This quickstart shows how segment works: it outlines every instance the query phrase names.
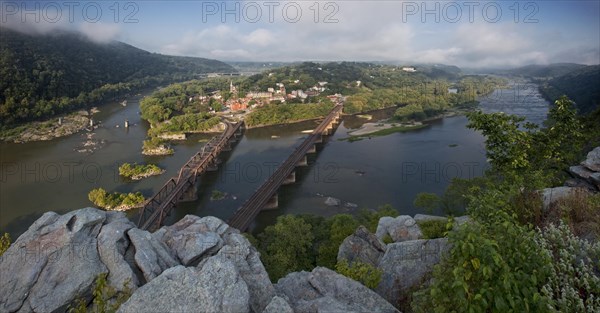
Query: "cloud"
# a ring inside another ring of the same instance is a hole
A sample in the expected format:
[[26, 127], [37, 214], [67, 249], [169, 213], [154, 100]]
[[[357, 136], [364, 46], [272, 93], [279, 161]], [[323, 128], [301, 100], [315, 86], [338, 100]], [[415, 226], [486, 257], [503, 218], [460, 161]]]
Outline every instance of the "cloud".
[[115, 24], [105, 24], [100, 22], [92, 23], [85, 22], [79, 25], [79, 31], [85, 35], [91, 40], [98, 43], [107, 43], [113, 40], [116, 40], [121, 31], [119, 25]]
[[1, 21], [0, 25], [20, 32], [32, 35], [49, 35], [57, 32], [72, 31], [80, 32], [93, 41], [99, 43], [106, 43], [111, 41], [117, 39], [121, 32], [121, 27], [117, 24], [108, 24], [100, 22], [93, 23], [84, 21], [77, 23], [69, 21], [66, 9], [53, 5], [36, 10], [21, 11], [21, 7], [10, 7], [10, 14], [4, 12]]

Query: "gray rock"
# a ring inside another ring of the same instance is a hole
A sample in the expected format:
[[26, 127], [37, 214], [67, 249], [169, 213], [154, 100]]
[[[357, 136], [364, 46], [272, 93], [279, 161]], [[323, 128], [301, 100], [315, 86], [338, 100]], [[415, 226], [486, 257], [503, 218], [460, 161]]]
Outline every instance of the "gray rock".
[[331, 197], [327, 197], [327, 198], [324, 203], [328, 206], [340, 206], [341, 202], [341, 200], [336, 198]]
[[253, 312], [262, 312], [275, 295], [275, 290], [263, 265], [260, 259], [260, 255], [244, 236], [237, 233], [231, 233], [224, 236], [226, 244], [222, 247], [218, 254], [232, 261], [240, 273], [242, 278], [248, 286], [250, 294], [250, 306]]
[[39, 219], [21, 236], [11, 246], [0, 259], [0, 276], [2, 280], [0, 287], [0, 311], [5, 312], [26, 311], [47, 312], [65, 310], [68, 304], [78, 296], [89, 296], [95, 277], [108, 269], [101, 262], [97, 247], [97, 237], [106, 218], [105, 212], [91, 208], [87, 208], [61, 215], [52, 212], [46, 213]]
[[149, 232], [135, 228], [132, 228], [127, 233], [129, 238], [135, 249], [135, 262], [137, 266], [143, 274], [145, 281], [149, 282], [167, 269], [179, 265], [163, 242], [155, 239]]
[[590, 178], [592, 182], [593, 182], [597, 189], [598, 188], [600, 191], [600, 172], [598, 172], [590, 175]]
[[410, 240], [415, 240], [421, 238], [422, 234], [420, 229], [413, 218], [407, 215], [402, 215], [395, 218], [389, 217], [382, 217], [379, 221], [378, 226], [376, 231], [376, 235], [379, 239], [383, 239], [387, 234], [391, 237], [394, 242], [398, 242]]
[[590, 176], [594, 173], [585, 167], [581, 166], [577, 165], [579, 166], [573, 166], [569, 167], [569, 172], [573, 177], [581, 179], [587, 181], [591, 181]]
[[382, 280], [376, 289], [377, 293], [394, 305], [398, 306], [410, 296], [411, 289], [420, 285], [428, 280], [435, 264], [439, 263], [443, 255], [449, 248], [447, 238], [441, 238], [429, 240], [417, 240], [394, 243], [387, 245], [387, 250], [380, 262], [379, 267], [383, 272]]
[[250, 311], [249, 303], [249, 292], [246, 284], [239, 274], [234, 264], [229, 260], [221, 256], [214, 256], [203, 261], [198, 268], [178, 266], [168, 269], [147, 284], [141, 287], [119, 308], [118, 312], [229, 312], [242, 313]]
[[134, 271], [134, 267], [133, 260], [127, 260], [126, 254], [127, 250], [131, 244], [127, 235], [127, 231], [135, 227], [135, 226], [126, 216], [123, 212], [106, 212], [107, 216], [106, 225], [103, 226], [98, 236], [98, 250], [101, 260], [107, 268], [109, 273], [107, 278], [109, 285], [118, 290], [122, 290], [127, 285], [133, 292], [140, 284], [140, 283]]
[[447, 217], [430, 215], [422, 214], [417, 214], [414, 216], [414, 220], [418, 223], [418, 222], [431, 221], [447, 221]]
[[470, 217], [467, 215], [463, 215], [465, 216], [459, 216], [454, 218], [454, 223], [453, 227], [455, 230], [459, 227], [466, 223], [468, 223], [472, 221]]
[[339, 248], [337, 258], [338, 262], [344, 259], [351, 263], [355, 261], [370, 264], [377, 267], [386, 250], [385, 244], [379, 240], [376, 236], [370, 233], [363, 225], [357, 228], [354, 234], [345, 238]]
[[295, 312], [398, 312], [398, 310], [374, 292], [361, 284], [355, 281], [328, 269], [321, 267], [317, 267], [311, 272], [298, 272], [289, 274], [285, 277], [279, 280], [276, 286], [278, 294], [287, 299], [289, 303]]
[[180, 232], [165, 234], [163, 238], [166, 244], [176, 255], [183, 265], [187, 266], [199, 263], [202, 257], [207, 257], [212, 255], [222, 247], [223, 241], [218, 234], [211, 232], [200, 233], [196, 232], [182, 231]]
[[294, 313], [294, 312], [288, 303], [282, 298], [278, 296], [274, 296], [270, 302], [264, 310], [263, 313]]
[[580, 164], [586, 167], [588, 169], [595, 172], [600, 172], [600, 147], [597, 147], [591, 151], [587, 154], [586, 160], [585, 160]]
[[581, 188], [563, 187], [556, 187], [554, 188], [546, 188], [542, 190], [543, 211], [547, 211], [553, 203], [570, 195], [575, 192], [585, 190]]

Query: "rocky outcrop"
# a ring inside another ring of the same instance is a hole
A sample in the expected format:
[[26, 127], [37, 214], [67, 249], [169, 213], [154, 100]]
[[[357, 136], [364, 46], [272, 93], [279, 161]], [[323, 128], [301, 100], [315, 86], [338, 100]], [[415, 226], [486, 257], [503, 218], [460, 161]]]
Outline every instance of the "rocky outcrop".
[[[369, 233], [367, 229], [362, 226], [357, 229], [355, 233], [344, 240], [338, 251], [338, 260], [347, 259], [350, 263], [357, 261], [370, 264], [382, 271], [382, 279], [375, 291], [381, 296], [399, 309], [404, 309], [412, 293], [424, 283], [428, 282], [434, 266], [440, 262], [444, 254], [450, 249], [447, 238], [427, 240], [420, 239], [421, 233], [418, 224], [414, 221], [448, 221], [445, 217], [417, 214], [414, 219], [403, 216], [398, 218], [382, 217], [379, 222], [376, 236]], [[471, 220], [468, 216], [455, 218], [455, 228]], [[388, 235], [398, 242], [385, 245], [378, 239]]]
[[290, 306], [287, 301], [282, 298], [278, 296], [274, 296], [268, 305], [263, 312], [264, 313], [294, 313], [293, 309]]
[[287, 299], [293, 310], [298, 313], [305, 312], [398, 312], [397, 309], [374, 292], [361, 284], [355, 281], [326, 268], [318, 267], [311, 272], [300, 272], [292, 273], [280, 279], [276, 285], [277, 292], [282, 298]]
[[354, 234], [346, 238], [345, 239], [340, 246], [338, 251], [337, 260], [340, 261], [344, 259], [351, 263], [357, 261], [360, 262], [370, 264], [376, 267], [386, 251], [386, 247], [384, 243], [380, 241], [377, 237], [369, 232], [364, 226], [360, 226], [355, 232]]
[[402, 215], [395, 218], [391, 217], [382, 217], [379, 221], [376, 232], [377, 237], [382, 240], [388, 234], [394, 242], [398, 242], [410, 240], [414, 240], [418, 239], [422, 237], [421, 231], [416, 222], [411, 216], [406, 215]]
[[[122, 212], [108, 212], [92, 208], [87, 208], [61, 215], [51, 212], [45, 214], [30, 227], [0, 258], [0, 312], [63, 312], [79, 298], [91, 303], [95, 280], [101, 273], [107, 273], [108, 284], [117, 290], [133, 290], [131, 297], [119, 307], [119, 312], [296, 312], [398, 312], [393, 306], [375, 292], [355, 281], [325, 268], [317, 268], [310, 272], [292, 273], [281, 279], [277, 285], [272, 284], [256, 250], [245, 237], [218, 218], [187, 215], [175, 224], [161, 228], [153, 233], [138, 229]], [[344, 242], [340, 256], [373, 264], [381, 267], [388, 252], [385, 245], [362, 226]], [[392, 269], [384, 275], [399, 275]]]
[[427, 281], [433, 270], [434, 265], [438, 264], [443, 256], [449, 249], [447, 238], [441, 238], [429, 240], [417, 240], [393, 243], [387, 245], [387, 250], [379, 264], [379, 269], [383, 271], [382, 280], [376, 289], [377, 293], [394, 305], [399, 306], [402, 301], [409, 298], [412, 291], [423, 283]]
[[600, 172], [600, 147], [597, 147], [591, 151], [587, 154], [586, 160], [585, 160], [580, 164], [582, 165], [590, 170], [594, 172]]
[[167, 270], [155, 279], [140, 288], [120, 307], [118, 312], [237, 312], [243, 313], [250, 312], [249, 303], [250, 296], [247, 284], [241, 279], [240, 274], [233, 262], [223, 256], [215, 256], [205, 260], [197, 267], [176, 266]]
[[573, 178], [566, 181], [564, 185], [571, 187], [582, 187], [596, 192], [600, 190], [600, 147], [597, 147], [589, 152], [585, 160], [580, 163], [580, 165], [571, 166], [569, 169], [569, 173]]
[[[0, 262], [0, 276], [2, 280], [0, 287], [0, 312], [30, 311], [41, 312], [64, 311], [75, 298], [90, 293], [96, 276], [108, 270], [108, 266], [104, 264], [97, 248], [99, 235], [109, 213], [89, 208], [65, 214], [61, 216], [53, 212], [46, 213], [32, 225], [23, 235], [19, 237], [3, 255]], [[105, 253], [115, 246], [111, 236], [102, 236], [103, 241], [111, 243], [103, 250], [104, 260], [107, 256]], [[118, 280], [122, 272], [116, 271], [114, 277], [114, 281]], [[116, 256], [121, 257], [119, 253], [123, 249], [117, 249]], [[120, 265], [109, 264], [113, 268], [121, 267]]]
[[0, 276], [2, 280], [0, 287], [0, 312], [35, 311], [42, 312], [63, 311], [77, 299], [91, 300], [94, 283], [99, 274], [107, 273], [108, 284], [117, 290], [124, 290], [126, 285], [134, 294], [121, 308], [122, 312], [139, 311], [163, 311], [262, 312], [270, 305], [270, 310], [285, 311], [286, 300], [275, 298], [275, 290], [255, 248], [238, 231], [215, 217], [200, 217], [189, 215], [173, 225], [164, 227], [153, 233], [138, 229], [122, 212], [108, 212], [92, 208], [87, 208], [61, 215], [51, 212], [45, 214], [6, 251], [0, 259]]

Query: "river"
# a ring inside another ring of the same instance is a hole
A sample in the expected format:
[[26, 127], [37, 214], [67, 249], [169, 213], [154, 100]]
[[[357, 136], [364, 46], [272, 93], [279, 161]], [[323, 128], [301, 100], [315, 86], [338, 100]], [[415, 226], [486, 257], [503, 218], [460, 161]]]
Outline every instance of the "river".
[[[412, 215], [421, 212], [411, 203], [418, 192], [442, 193], [453, 177], [468, 178], [481, 175], [487, 166], [483, 136], [465, 127], [468, 121], [465, 116], [455, 116], [430, 122], [427, 128], [354, 142], [340, 141], [350, 130], [361, 126], [367, 119], [355, 117], [346, 117], [335, 133], [322, 145], [317, 154], [309, 156], [309, 166], [298, 169], [295, 184], [282, 187], [279, 192], [279, 208], [259, 213], [254, 229], [261, 229], [273, 222], [278, 215], [291, 213], [311, 213], [327, 216], [339, 213], [353, 213], [362, 208], [374, 209], [384, 204], [390, 204], [404, 214]], [[203, 144], [209, 135], [191, 136], [187, 141], [174, 144], [175, 154], [171, 156], [143, 156], [140, 151], [148, 126], [139, 116], [139, 100], [152, 91], [146, 91], [141, 94], [129, 97], [127, 107], [113, 102], [102, 106], [94, 118], [101, 126], [93, 132], [92, 139], [98, 143], [94, 152], [80, 152], [90, 133], [85, 131], [71, 136], [50, 141], [20, 144], [0, 143], [0, 232], [9, 232], [14, 239], [46, 211], [64, 212], [92, 205], [86, 197], [91, 189], [101, 187], [111, 192], [141, 191], [147, 197], [157, 191], [169, 177], [176, 176], [179, 169]], [[250, 129], [232, 151], [222, 154], [222, 163], [217, 171], [201, 176], [197, 201], [181, 204], [168, 219], [170, 224], [186, 214], [213, 215], [226, 220], [254, 191], [307, 135], [303, 131], [315, 128], [318, 122], [311, 121], [289, 125]], [[531, 122], [542, 123], [545, 119], [549, 104], [538, 94], [536, 86], [514, 83], [506, 89], [499, 89], [480, 99], [482, 110], [489, 112], [499, 111], [523, 115]], [[166, 173], [135, 182], [119, 178], [117, 168], [122, 162], [155, 163], [166, 169]], [[214, 189], [227, 193], [225, 199], [217, 201], [209, 200]], [[374, 120], [384, 118], [394, 111], [386, 110], [372, 114]], [[340, 206], [326, 206], [327, 196], [341, 200]], [[132, 126], [128, 129], [122, 127], [126, 119]]]

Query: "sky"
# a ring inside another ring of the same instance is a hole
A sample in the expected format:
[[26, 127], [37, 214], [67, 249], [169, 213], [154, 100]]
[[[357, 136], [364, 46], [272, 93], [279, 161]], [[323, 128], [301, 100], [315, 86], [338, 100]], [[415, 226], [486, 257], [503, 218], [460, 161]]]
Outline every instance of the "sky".
[[408, 64], [439, 63], [471, 68], [496, 68], [565, 62], [600, 64], [600, 1], [393, 1], [189, 1], [12, 1], [0, 0], [1, 25], [26, 32], [47, 34], [63, 29], [80, 31], [96, 42], [122, 41], [148, 51], [166, 54], [203, 57], [229, 61], [395, 61]]

